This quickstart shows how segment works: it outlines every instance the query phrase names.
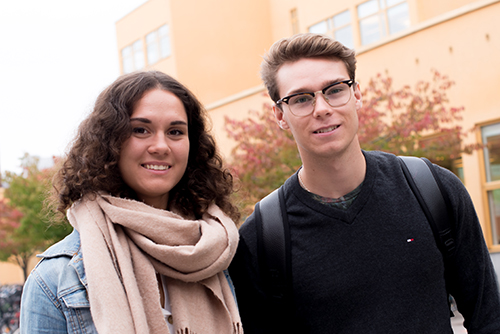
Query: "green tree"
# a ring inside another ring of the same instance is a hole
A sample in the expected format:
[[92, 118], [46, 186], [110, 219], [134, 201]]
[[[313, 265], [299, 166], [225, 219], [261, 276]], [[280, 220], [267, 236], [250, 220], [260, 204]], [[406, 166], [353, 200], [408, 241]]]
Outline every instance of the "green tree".
[[5, 180], [9, 187], [5, 191], [5, 196], [11, 209], [19, 212], [22, 216], [14, 215], [16, 219], [5, 219], [6, 223], [0, 225], [0, 229], [9, 242], [5, 244], [0, 244], [0, 260], [9, 260], [14, 261], [22, 268], [25, 280], [27, 277], [28, 261], [33, 255], [65, 237], [71, 230], [65, 219], [44, 205], [51, 186], [51, 179], [55, 170], [49, 169], [38, 170], [38, 158], [32, 157], [26, 154], [22, 159], [22, 174], [17, 174], [10, 172], [5, 172]]
[[[399, 155], [424, 156], [445, 167], [450, 168], [451, 162], [463, 153], [470, 153], [477, 145], [462, 145], [463, 138], [469, 133], [459, 125], [464, 107], [450, 107], [447, 93], [454, 83], [447, 77], [433, 70], [431, 82], [419, 81], [412, 89], [409, 85], [395, 90], [392, 78], [380, 74], [368, 81], [366, 87], [362, 86], [363, 106], [359, 112], [359, 139], [363, 150], [379, 150]], [[278, 128], [270, 105], [264, 104], [262, 111], [251, 111], [250, 117], [240, 121], [225, 117], [225, 127], [229, 137], [236, 142], [230, 158], [230, 164], [235, 176], [240, 180], [240, 189], [235, 196], [244, 218], [252, 212], [255, 203], [282, 184], [301, 164], [300, 157], [291, 133]]]

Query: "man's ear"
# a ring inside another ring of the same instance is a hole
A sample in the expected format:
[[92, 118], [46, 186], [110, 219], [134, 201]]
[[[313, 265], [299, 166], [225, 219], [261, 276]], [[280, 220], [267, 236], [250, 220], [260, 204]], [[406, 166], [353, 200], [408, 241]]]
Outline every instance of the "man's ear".
[[356, 111], [359, 111], [362, 107], [363, 103], [362, 102], [362, 95], [360, 89], [359, 83], [356, 82], [356, 85], [354, 91], [354, 96], [356, 100]]
[[273, 107], [273, 111], [278, 124], [280, 128], [285, 130], [289, 129], [289, 127], [284, 117], [284, 112], [278, 106], [274, 105]]

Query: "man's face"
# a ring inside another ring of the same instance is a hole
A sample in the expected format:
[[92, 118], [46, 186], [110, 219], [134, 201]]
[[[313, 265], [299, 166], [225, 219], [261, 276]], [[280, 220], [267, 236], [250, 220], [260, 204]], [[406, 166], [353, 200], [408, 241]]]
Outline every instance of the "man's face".
[[[353, 85], [350, 89], [350, 98], [347, 103], [339, 107], [333, 107], [329, 105], [321, 94], [316, 94], [316, 101], [312, 113], [306, 116], [296, 116], [290, 112], [289, 106], [285, 103], [282, 104], [282, 110], [275, 106], [274, 109], [275, 115], [281, 128], [291, 130], [297, 144], [303, 162], [335, 158], [345, 153], [360, 149], [357, 136], [358, 124], [358, 116], [357, 111], [362, 107], [361, 94], [358, 85]], [[321, 90], [333, 83], [350, 79], [345, 64], [339, 60], [316, 58], [304, 58], [294, 62], [285, 63], [277, 72], [277, 80], [280, 98], [302, 92], [316, 92]]]

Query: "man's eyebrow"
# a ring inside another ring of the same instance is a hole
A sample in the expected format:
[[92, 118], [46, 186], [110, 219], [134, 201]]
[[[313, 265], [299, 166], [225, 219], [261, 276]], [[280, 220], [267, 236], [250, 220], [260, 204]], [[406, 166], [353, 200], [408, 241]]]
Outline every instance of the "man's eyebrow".
[[[322, 87], [324, 88], [335, 83], [337, 83], [341, 81], [349, 80], [349, 77], [348, 79], [341, 77], [338, 78], [326, 81], [322, 83]], [[312, 90], [308, 90], [303, 88], [299, 88], [291, 91], [287, 94], [287, 96], [299, 93], [312, 93]]]

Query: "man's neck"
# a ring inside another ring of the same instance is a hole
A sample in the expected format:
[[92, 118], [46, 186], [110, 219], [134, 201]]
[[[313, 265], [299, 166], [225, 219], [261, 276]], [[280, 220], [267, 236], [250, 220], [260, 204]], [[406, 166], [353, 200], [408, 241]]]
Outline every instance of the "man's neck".
[[321, 161], [316, 160], [314, 161], [303, 160], [303, 167], [300, 173], [301, 181], [306, 188], [311, 192], [324, 197], [335, 198], [339, 198], [349, 193], [362, 183], [365, 177], [366, 169], [366, 162], [362, 151], [358, 150], [348, 155], [343, 155]]

